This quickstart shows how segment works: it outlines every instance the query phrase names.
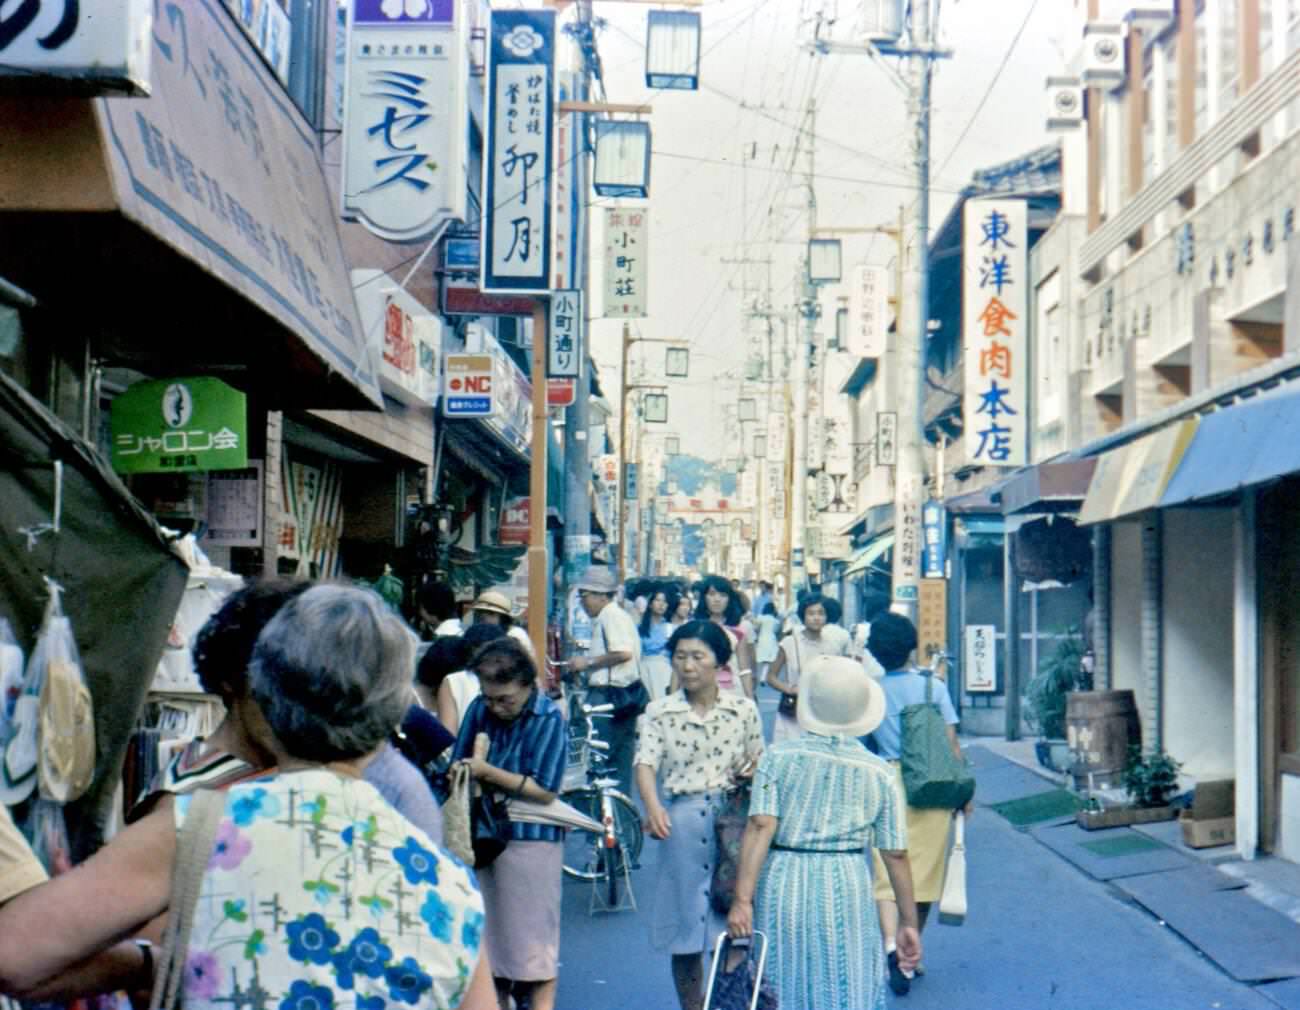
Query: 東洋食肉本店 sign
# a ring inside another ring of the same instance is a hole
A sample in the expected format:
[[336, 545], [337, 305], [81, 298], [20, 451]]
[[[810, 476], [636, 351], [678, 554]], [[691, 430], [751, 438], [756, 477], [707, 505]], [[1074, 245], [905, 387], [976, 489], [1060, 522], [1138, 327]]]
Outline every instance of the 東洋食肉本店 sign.
[[239, 469], [247, 467], [247, 416], [245, 395], [218, 379], [206, 377], [153, 380], [136, 383], [113, 400], [111, 411], [112, 466], [120, 473], [175, 472]]

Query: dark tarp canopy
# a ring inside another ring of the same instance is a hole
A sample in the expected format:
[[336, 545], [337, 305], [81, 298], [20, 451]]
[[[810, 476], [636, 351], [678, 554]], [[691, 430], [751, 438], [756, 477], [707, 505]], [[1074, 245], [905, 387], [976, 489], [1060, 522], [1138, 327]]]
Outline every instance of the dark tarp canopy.
[[[0, 616], [8, 619], [26, 654], [30, 657], [47, 599], [42, 577], [47, 575], [64, 587], [63, 608], [71, 622], [94, 704], [96, 733], [96, 771], [90, 792], [66, 810], [74, 860], [84, 859], [101, 841], [128, 741], [159, 660], [187, 580], [188, 568], [170, 549], [165, 534], [116, 476], [103, 456], [4, 374], [0, 372]], [[36, 527], [53, 519], [56, 459], [63, 463], [60, 532], [40, 535], [31, 551], [21, 528]]]

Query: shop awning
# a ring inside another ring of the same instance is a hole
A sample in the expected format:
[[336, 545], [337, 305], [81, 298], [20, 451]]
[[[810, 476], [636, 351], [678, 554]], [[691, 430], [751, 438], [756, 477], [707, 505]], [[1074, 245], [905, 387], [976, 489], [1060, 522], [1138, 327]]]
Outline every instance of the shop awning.
[[[855, 575], [876, 567], [878, 561], [888, 552], [892, 549], [894, 542], [894, 533], [890, 531], [878, 536], [866, 546], [858, 551], [849, 561], [841, 576], [846, 577]], [[883, 567], [876, 569], [881, 574], [885, 574]]]
[[1087, 493], [1096, 465], [1095, 458], [1043, 463], [1028, 467], [1011, 478], [1001, 491], [1002, 514], [1073, 512], [1078, 508]]
[[1174, 423], [1099, 457], [1078, 521], [1082, 525], [1110, 521], [1160, 506], [1162, 498], [1197, 431], [1200, 417], [1190, 417]]
[[1181, 464], [1160, 500], [1160, 506], [1184, 504], [1219, 497], [1300, 470], [1300, 390], [1284, 389], [1255, 397], [1239, 404], [1224, 408], [1203, 418]]

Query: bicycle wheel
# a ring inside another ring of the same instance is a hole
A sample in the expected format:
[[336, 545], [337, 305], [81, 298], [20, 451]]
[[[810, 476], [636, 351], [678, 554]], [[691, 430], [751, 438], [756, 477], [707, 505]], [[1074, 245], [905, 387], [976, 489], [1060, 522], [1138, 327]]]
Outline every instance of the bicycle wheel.
[[615, 817], [615, 834], [621, 849], [626, 853], [628, 866], [633, 869], [638, 868], [644, 840], [644, 834], [641, 817], [638, 808], [629, 798], [620, 792], [610, 791], [608, 797]]
[[[602, 840], [600, 835], [578, 830], [568, 830], [565, 835], [562, 866], [564, 874], [574, 879], [589, 881], [597, 878], [600, 870], [600, 848]], [[560, 799], [567, 803], [586, 816], [598, 822], [601, 818], [600, 794], [598, 789], [588, 784], [560, 792]]]
[[601, 852], [602, 856], [601, 864], [603, 869], [604, 879], [601, 885], [605, 888], [607, 907], [611, 909], [617, 908], [619, 904], [619, 879], [623, 871], [623, 861], [621, 848], [617, 844], [612, 848], [602, 848]]

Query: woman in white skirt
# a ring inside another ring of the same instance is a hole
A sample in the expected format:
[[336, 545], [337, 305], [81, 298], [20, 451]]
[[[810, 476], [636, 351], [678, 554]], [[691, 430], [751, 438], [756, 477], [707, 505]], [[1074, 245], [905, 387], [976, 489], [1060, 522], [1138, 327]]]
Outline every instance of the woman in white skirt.
[[766, 684], [781, 693], [781, 701], [773, 726], [773, 742], [796, 738], [801, 734], [797, 716], [798, 685], [801, 673], [814, 658], [822, 655], [847, 657], [851, 643], [850, 636], [842, 627], [828, 622], [829, 602], [819, 594], [809, 594], [799, 602], [798, 615], [801, 626], [781, 640], [779, 650], [767, 673]]
[[780, 623], [774, 603], [768, 601], [755, 622], [757, 631], [756, 659], [759, 682], [766, 682], [766, 675], [779, 650], [778, 638]]
[[667, 642], [674, 629], [668, 618], [676, 602], [667, 590], [655, 587], [650, 593], [647, 607], [638, 625], [642, 643], [641, 662], [641, 675], [653, 701], [662, 698], [669, 693], [672, 670], [667, 650]]
[[731, 657], [731, 643], [723, 627], [711, 621], [690, 621], [677, 630], [668, 643], [674, 674], [682, 689], [649, 705], [639, 724], [639, 741], [635, 761], [635, 773], [649, 835], [665, 844], [651, 910], [651, 946], [670, 953], [674, 982], [682, 1010], [700, 1010], [703, 1000], [704, 954], [725, 926], [724, 918], [716, 914], [709, 899], [715, 856], [714, 821], [725, 791], [739, 779], [751, 777], [764, 745], [757, 705], [745, 696], [719, 690], [717, 672]]

